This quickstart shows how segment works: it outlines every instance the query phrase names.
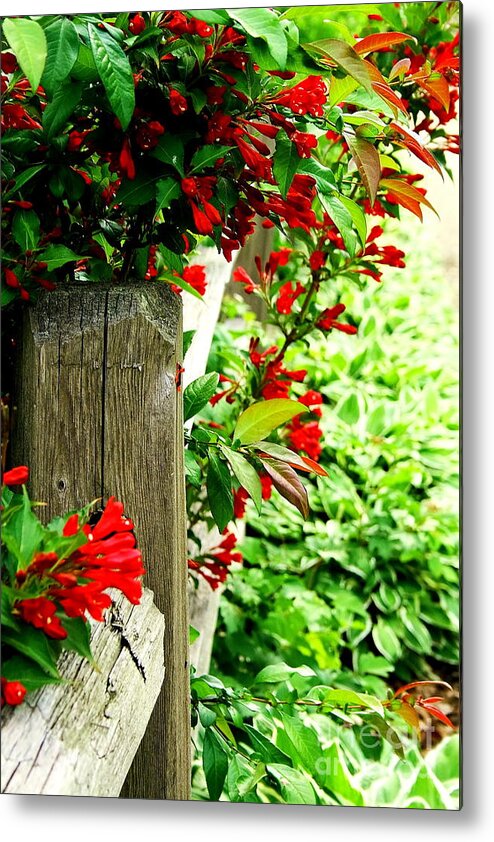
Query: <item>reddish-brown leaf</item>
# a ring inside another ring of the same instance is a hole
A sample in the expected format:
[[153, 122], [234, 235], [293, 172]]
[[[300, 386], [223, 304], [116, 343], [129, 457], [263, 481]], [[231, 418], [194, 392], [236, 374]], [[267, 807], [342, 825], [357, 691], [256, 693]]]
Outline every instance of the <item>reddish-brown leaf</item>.
[[345, 138], [357, 167], [359, 173], [372, 205], [375, 201], [381, 175], [381, 164], [379, 154], [373, 144], [366, 140], [360, 137], [355, 137], [345, 134]]
[[420, 703], [421, 708], [422, 707], [441, 722], [454, 730], [455, 727], [449, 718], [440, 710], [434, 706], [426, 703], [426, 701]]
[[395, 712], [408, 724], [417, 730], [420, 726], [420, 720], [416, 711], [414, 707], [407, 702], [402, 702], [399, 708], [397, 708]]
[[380, 187], [384, 188], [398, 203], [422, 219], [422, 213], [419, 205], [425, 205], [438, 215], [434, 207], [413, 185], [409, 185], [408, 182], [399, 179], [388, 178], [380, 180]]
[[449, 85], [445, 77], [440, 74], [435, 73], [423, 80], [419, 81], [420, 86], [431, 96], [442, 105], [445, 110], [448, 111], [450, 106], [450, 96]]
[[404, 140], [396, 141], [401, 145], [408, 149], [422, 161], [438, 171], [441, 176], [444, 176], [440, 166], [432, 154], [423, 146], [419, 137], [413, 132], [402, 125], [393, 121], [389, 125]]
[[261, 459], [262, 464], [272, 480], [275, 487], [281, 495], [296, 507], [305, 519], [309, 516], [309, 506], [307, 492], [295, 471], [287, 464], [275, 459]]
[[408, 115], [408, 112], [400, 97], [397, 94], [389, 85], [376, 82], [372, 82], [372, 87], [373, 91], [386, 101], [404, 113]]
[[442, 680], [418, 680], [406, 684], [397, 689], [393, 697], [394, 698], [409, 690], [419, 686], [438, 685], [444, 686], [446, 688], [451, 691], [453, 689], [450, 684]]
[[363, 38], [352, 47], [358, 54], [363, 55], [374, 51], [378, 51], [403, 42], [409, 40], [417, 41], [414, 37], [408, 34], [397, 32], [388, 32], [384, 33], [378, 33], [367, 36]]

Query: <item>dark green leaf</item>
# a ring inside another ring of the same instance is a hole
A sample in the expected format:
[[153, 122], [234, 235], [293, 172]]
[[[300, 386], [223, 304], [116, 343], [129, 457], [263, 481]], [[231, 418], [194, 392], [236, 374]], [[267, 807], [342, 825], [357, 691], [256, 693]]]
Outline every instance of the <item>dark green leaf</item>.
[[39, 549], [44, 533], [44, 529], [32, 510], [27, 494], [22, 495], [22, 504], [12, 515], [4, 526], [2, 532], [2, 540], [16, 558], [19, 568], [24, 569], [29, 565], [35, 552]]
[[29, 167], [19, 173], [11, 189], [4, 194], [4, 201], [18, 191], [35, 176], [46, 167], [46, 164], [39, 164]]
[[188, 420], [197, 414], [208, 402], [215, 393], [219, 380], [219, 373], [212, 372], [201, 376], [190, 383], [184, 390], [184, 421]]
[[291, 758], [283, 752], [274, 744], [272, 740], [266, 738], [262, 733], [246, 723], [243, 727], [249, 736], [250, 742], [255, 752], [261, 759], [265, 763], [279, 763], [289, 765], [291, 764]]
[[42, 120], [43, 127], [49, 140], [55, 136], [65, 126], [66, 122], [80, 101], [82, 93], [82, 84], [79, 82], [67, 82], [56, 89], [52, 99], [48, 103], [43, 113]]
[[355, 256], [356, 246], [356, 235], [353, 229], [353, 221], [351, 213], [342, 202], [340, 196], [334, 195], [321, 195], [320, 200], [324, 208], [331, 218], [342, 237], [346, 248], [351, 257]]
[[2, 634], [2, 643], [15, 649], [34, 661], [41, 666], [44, 671], [54, 678], [58, 678], [59, 674], [56, 665], [58, 656], [48, 638], [43, 631], [37, 629], [28, 624], [23, 624], [22, 630], [22, 634], [15, 633], [8, 629], [4, 630]]
[[232, 481], [231, 475], [226, 463], [219, 458], [215, 453], [209, 452], [209, 464], [207, 478], [207, 491], [209, 504], [212, 515], [221, 533], [233, 518], [233, 504]]
[[190, 173], [200, 172], [206, 168], [214, 166], [214, 165], [218, 159], [224, 157], [225, 154], [231, 151], [231, 147], [222, 145], [207, 145], [199, 148], [192, 157]]
[[220, 798], [225, 781], [228, 768], [228, 752], [223, 742], [215, 733], [212, 728], [208, 728], [205, 733], [203, 747], [203, 766], [208, 792], [211, 800], [216, 801]]
[[50, 244], [45, 251], [39, 255], [39, 260], [47, 263], [47, 271], [51, 271], [65, 265], [70, 262], [74, 262], [80, 260], [84, 256], [75, 254], [71, 249], [63, 245]]
[[298, 153], [295, 144], [279, 132], [276, 141], [276, 149], [274, 155], [274, 159], [273, 172], [281, 194], [285, 199], [301, 161], [301, 158]]
[[135, 96], [134, 81], [131, 66], [125, 53], [115, 39], [106, 31], [97, 29], [93, 25], [89, 25], [90, 44], [97, 69], [113, 111], [119, 120], [123, 130], [127, 129], [133, 114], [135, 106]]
[[34, 210], [17, 209], [15, 213], [12, 222], [12, 234], [14, 239], [24, 253], [29, 250], [34, 250], [38, 244], [40, 236], [40, 221], [38, 216]]
[[191, 345], [195, 335], [197, 331], [195, 330], [188, 330], [183, 332], [183, 348], [182, 353], [184, 358], [185, 357]]
[[93, 659], [90, 646], [90, 631], [89, 624], [79, 617], [75, 618], [63, 617], [62, 624], [68, 633], [63, 642], [64, 649], [68, 649], [74, 651], [81, 656], [93, 663]]
[[167, 177], [158, 181], [156, 185], [156, 213], [162, 209], [168, 209], [172, 201], [178, 199], [181, 194], [181, 190], [180, 185], [177, 180], [171, 177]]
[[21, 655], [16, 655], [2, 662], [2, 676], [11, 681], [19, 681], [25, 686], [27, 691], [33, 691], [48, 684], [60, 684], [65, 683], [63, 678], [49, 675], [36, 663], [32, 660]]
[[170, 165], [179, 173], [182, 178], [184, 177], [184, 148], [182, 139], [177, 135], [165, 134], [159, 141], [157, 145], [150, 154], [155, 158], [166, 164]]

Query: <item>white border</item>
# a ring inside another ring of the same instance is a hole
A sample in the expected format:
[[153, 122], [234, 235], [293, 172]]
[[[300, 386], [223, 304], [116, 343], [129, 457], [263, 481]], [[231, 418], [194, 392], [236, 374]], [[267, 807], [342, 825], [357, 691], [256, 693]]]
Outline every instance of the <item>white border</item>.
[[[463, 97], [464, 166], [463, 386], [464, 572], [464, 809], [459, 813], [351, 808], [329, 808], [158, 802], [125, 802], [117, 800], [22, 796], [1, 796], [0, 813], [4, 839], [38, 842], [49, 840], [133, 842], [148, 838], [162, 839], [191, 838], [204, 842], [257, 840], [310, 842], [318, 838], [383, 842], [383, 836], [401, 841], [417, 836], [435, 841], [463, 839], [469, 831], [477, 839], [493, 816], [492, 776], [494, 755], [493, 734], [494, 671], [491, 646], [494, 587], [492, 543], [494, 465], [492, 456], [493, 426], [489, 402], [494, 389], [493, 367], [494, 305], [492, 174], [494, 163], [494, 135], [487, 120], [493, 115], [494, 4], [489, 0], [464, 0], [464, 74]], [[1, 0], [2, 16], [80, 11], [154, 10], [159, 4], [140, 0], [133, 6], [128, 2], [76, 0], [73, 6], [52, 0]], [[223, 3], [192, 2], [195, 8], [223, 8]], [[186, 8], [192, 5], [178, 1], [169, 8]], [[236, 2], [237, 7], [257, 4]]]

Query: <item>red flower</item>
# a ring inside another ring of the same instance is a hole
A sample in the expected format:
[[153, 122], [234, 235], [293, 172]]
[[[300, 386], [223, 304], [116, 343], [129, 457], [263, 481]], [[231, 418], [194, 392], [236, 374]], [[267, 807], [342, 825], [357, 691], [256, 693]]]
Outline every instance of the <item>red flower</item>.
[[157, 145], [159, 137], [164, 134], [165, 130], [164, 126], [159, 121], [153, 120], [155, 121], [145, 122], [140, 125], [136, 133], [136, 143], [141, 149], [145, 151], [153, 148]]
[[25, 687], [20, 681], [9, 681], [3, 677], [1, 677], [1, 701], [2, 705], [5, 703], [13, 706], [21, 704], [27, 692]]
[[[97, 523], [90, 531], [91, 540], [98, 540], [107, 537], [115, 532], [133, 531], [134, 527], [132, 521], [124, 515], [123, 506], [121, 502], [116, 501], [113, 495], [108, 501], [100, 519]], [[88, 541], [90, 539], [88, 534]]]
[[323, 397], [320, 392], [314, 390], [310, 390], [304, 395], [298, 398], [299, 402], [308, 407], [311, 407], [323, 404]]
[[59, 618], [55, 616], [57, 608], [54, 602], [42, 596], [32, 599], [21, 600], [15, 604], [19, 610], [21, 617], [27, 622], [31, 624], [35, 627], [43, 630], [47, 636], [56, 639], [63, 639], [67, 637], [67, 632], [63, 627]]
[[242, 487], [234, 491], [234, 519], [241, 519], [245, 516], [246, 503], [249, 498], [248, 492]]
[[134, 35], [139, 35], [146, 27], [146, 22], [144, 18], [141, 14], [137, 13], [130, 20], [129, 24], [129, 28], [130, 32]]
[[4, 52], [1, 56], [1, 69], [3, 73], [10, 74], [14, 73], [18, 66], [16, 58], [13, 54], [8, 52]]
[[295, 131], [291, 137], [292, 142], [295, 144], [298, 155], [303, 158], [311, 158], [311, 150], [316, 148], [318, 142], [316, 136], [312, 134]]
[[322, 312], [319, 318], [316, 322], [316, 327], [320, 328], [321, 330], [328, 331], [335, 329], [348, 334], [357, 334], [357, 327], [349, 324], [341, 323], [335, 319], [344, 312], [346, 308], [344, 304], [338, 304], [331, 308], [328, 308]]
[[119, 168], [119, 172], [121, 176], [126, 176], [129, 180], [133, 180], [136, 174], [135, 165], [132, 157], [129, 139], [125, 137], [121, 148], [118, 160]]
[[323, 252], [319, 250], [315, 250], [311, 255], [309, 260], [309, 264], [312, 271], [317, 271], [321, 269], [326, 263], [327, 255]]
[[79, 515], [76, 513], [69, 517], [65, 524], [63, 529], [63, 533], [64, 537], [69, 537], [75, 535], [79, 530]]
[[297, 282], [294, 288], [291, 282], [283, 284], [279, 291], [279, 294], [276, 303], [276, 308], [280, 314], [290, 314], [292, 311], [293, 305], [295, 301], [304, 291], [304, 287], [301, 283]]
[[2, 484], [9, 486], [26, 484], [29, 478], [29, 468], [25, 466], [18, 466], [4, 473], [2, 479]]
[[288, 427], [289, 430], [288, 437], [290, 445], [295, 452], [303, 451], [312, 459], [317, 462], [323, 449], [320, 443], [323, 433], [316, 420], [305, 424], [301, 422], [299, 417], [295, 417], [290, 423]]
[[273, 484], [271, 478], [267, 475], [261, 475], [260, 479], [262, 487], [262, 500], [267, 500], [271, 498], [272, 492], [272, 488]]
[[248, 294], [252, 293], [259, 288], [254, 282], [247, 272], [243, 267], [238, 267], [238, 269], [235, 269], [233, 273], [233, 281], [243, 283], [244, 285], [244, 292]]
[[206, 291], [207, 285], [205, 267], [200, 265], [191, 265], [184, 268], [181, 276], [183, 280], [196, 290], [199, 294], [203, 295]]
[[172, 112], [175, 116], [179, 116], [188, 110], [188, 106], [187, 101], [184, 96], [182, 96], [178, 90], [171, 88], [169, 92], [169, 98], [170, 108]]
[[322, 76], [310, 76], [292, 88], [284, 90], [274, 98], [274, 102], [287, 106], [294, 114], [303, 115], [308, 113], [316, 117], [323, 117], [323, 111], [322, 107], [325, 103], [327, 98], [327, 87]]

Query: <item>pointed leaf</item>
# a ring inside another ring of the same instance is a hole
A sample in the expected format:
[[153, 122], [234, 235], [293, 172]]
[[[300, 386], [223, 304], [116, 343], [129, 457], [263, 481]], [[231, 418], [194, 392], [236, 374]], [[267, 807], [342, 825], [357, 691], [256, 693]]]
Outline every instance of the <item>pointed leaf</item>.
[[[394, 197], [397, 202], [407, 208], [411, 210], [410, 203], [414, 203], [419, 205], [423, 204], [438, 215], [436, 210], [421, 192], [404, 180], [391, 178], [387, 178], [380, 181], [380, 187], [382, 187]], [[420, 219], [422, 217], [420, 212]]]
[[171, 177], [167, 177], [157, 182], [156, 189], [156, 213], [162, 209], [168, 209], [172, 201], [178, 199], [181, 194], [181, 190], [179, 182], [175, 179]]
[[238, 440], [243, 444], [249, 444], [264, 438], [279, 426], [297, 415], [308, 410], [298, 402], [287, 399], [273, 399], [254, 403], [242, 412], [237, 421], [233, 438]]
[[184, 391], [184, 422], [195, 416], [208, 402], [215, 393], [219, 382], [219, 374], [216, 372], [211, 372], [197, 378], [188, 385]]
[[376, 33], [365, 37], [360, 40], [354, 45], [354, 49], [359, 55], [363, 55], [375, 51], [381, 50], [408, 40], [413, 40], [416, 44], [416, 39], [412, 35], [399, 32], [386, 32], [382, 33]]
[[39, 664], [46, 673], [54, 678], [58, 678], [59, 674], [56, 666], [57, 656], [54, 651], [47, 636], [41, 630], [37, 629], [26, 623], [23, 625], [22, 634], [14, 633], [7, 629], [3, 630], [2, 635], [2, 644], [8, 645]]
[[208, 167], [213, 167], [217, 160], [223, 157], [226, 153], [231, 151], [232, 147], [224, 145], [207, 145], [199, 148], [194, 154], [191, 161], [191, 165], [190, 174], [200, 172]]
[[286, 447], [271, 442], [263, 441], [252, 444], [253, 449], [261, 451], [261, 455], [271, 456], [285, 462], [293, 467], [306, 472], [313, 472], [320, 476], [328, 476], [327, 472], [316, 462], [308, 457], [302, 456], [298, 454]]
[[150, 153], [152, 157], [156, 158], [162, 162], [171, 165], [179, 173], [182, 178], [184, 177], [184, 145], [179, 136], [167, 134], [163, 137], [161, 137], [157, 145]]
[[49, 684], [61, 684], [66, 682], [59, 676], [49, 675], [34, 661], [29, 658], [22, 655], [16, 655], [2, 662], [2, 676], [10, 681], [20, 681], [26, 688], [28, 692], [33, 691]]
[[389, 74], [388, 79], [389, 82], [395, 78], [400, 76], [404, 76], [410, 68], [411, 64], [411, 58], [403, 58], [396, 62], [393, 66]]
[[17, 209], [15, 213], [12, 222], [12, 236], [23, 252], [35, 249], [38, 244], [40, 236], [40, 221], [38, 216], [34, 210]]
[[270, 54], [282, 70], [285, 68], [288, 51], [288, 46], [286, 36], [275, 12], [267, 8], [253, 8], [226, 9], [232, 19], [240, 24], [247, 33], [254, 38], [262, 39], [266, 44]]
[[48, 103], [43, 113], [42, 120], [42, 124], [48, 139], [54, 137], [64, 126], [66, 122], [80, 101], [82, 93], [82, 84], [79, 82], [70, 82], [70, 81], [57, 88], [52, 98]]
[[44, 28], [47, 44], [47, 59], [42, 78], [43, 87], [49, 95], [68, 77], [77, 59], [79, 51], [79, 40], [77, 31], [73, 22], [66, 16], [57, 17]]
[[47, 271], [52, 271], [68, 263], [82, 259], [83, 256], [75, 254], [72, 250], [65, 246], [61, 245], [51, 244], [45, 251], [38, 256], [39, 260], [47, 263]]
[[273, 173], [282, 196], [285, 199], [290, 188], [294, 177], [300, 164], [301, 160], [294, 143], [280, 133], [277, 138], [274, 156]]
[[420, 720], [418, 715], [414, 707], [407, 702], [402, 701], [400, 706], [397, 708], [392, 710], [399, 715], [408, 725], [415, 729], [420, 729]]
[[105, 30], [100, 30], [90, 24], [89, 29], [90, 43], [94, 60], [109, 101], [114, 113], [119, 120], [123, 130], [127, 129], [133, 114], [135, 106], [135, 94], [133, 74], [128, 58], [116, 40]]
[[203, 766], [208, 792], [211, 800], [216, 801], [220, 798], [222, 792], [228, 769], [228, 752], [223, 742], [210, 727], [205, 732], [203, 747]]
[[307, 491], [294, 470], [287, 464], [278, 460], [272, 459], [261, 459], [262, 463], [266, 471], [271, 478], [275, 487], [281, 495], [296, 507], [300, 512], [305, 520], [309, 513], [309, 505]]
[[45, 65], [47, 53], [47, 43], [45, 34], [40, 24], [27, 18], [8, 18], [3, 21], [3, 33], [16, 57], [21, 69], [30, 83], [33, 93], [38, 89]]
[[448, 111], [450, 106], [450, 93], [448, 81], [446, 79], [442, 74], [435, 73], [430, 75], [427, 79], [419, 81], [419, 85], [437, 101], [441, 104], [446, 111]]
[[432, 154], [423, 146], [419, 136], [399, 123], [392, 122], [388, 125], [393, 129], [403, 138], [403, 141], [396, 141], [404, 146], [421, 160], [436, 170], [443, 177], [442, 169]]
[[253, 501], [259, 514], [261, 512], [262, 500], [262, 484], [256, 471], [246, 458], [239, 453], [224, 445], [221, 445], [221, 449], [228, 461], [237, 479], [242, 487], [246, 490]]
[[208, 500], [212, 515], [216, 524], [221, 533], [233, 518], [234, 511], [233, 504], [232, 479], [226, 463], [219, 458], [216, 454], [210, 452], [209, 457], [209, 464], [207, 478], [207, 488]]
[[354, 48], [344, 41], [337, 39], [326, 39], [321, 41], [311, 42], [303, 47], [324, 57], [328, 58], [344, 70], [346, 74], [352, 77], [368, 91], [371, 92], [371, 80], [367, 69], [363, 61]]
[[353, 137], [345, 135], [349, 148], [369, 197], [372, 206], [374, 204], [381, 175], [381, 167], [379, 155], [374, 145], [360, 137]]
[[407, 691], [414, 688], [419, 686], [430, 685], [440, 685], [446, 687], [448, 690], [453, 691], [451, 685], [444, 681], [440, 680], [435, 680], [424, 680], [414, 681], [402, 686], [395, 691], [393, 698], [394, 698]]

